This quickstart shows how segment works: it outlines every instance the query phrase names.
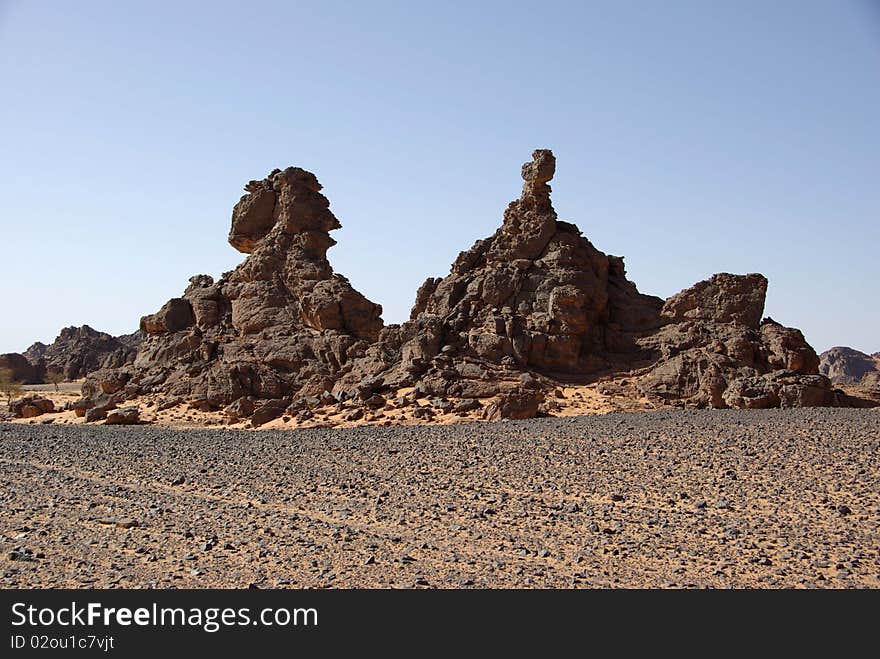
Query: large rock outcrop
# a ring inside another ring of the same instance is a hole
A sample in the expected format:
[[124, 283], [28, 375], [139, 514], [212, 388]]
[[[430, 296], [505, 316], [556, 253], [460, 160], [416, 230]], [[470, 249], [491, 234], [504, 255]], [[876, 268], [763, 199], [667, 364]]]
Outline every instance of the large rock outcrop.
[[53, 343], [49, 345], [38, 342], [32, 344], [24, 354], [25, 358], [44, 374], [59, 373], [67, 380], [79, 379], [96, 370], [117, 368], [130, 364], [133, 360], [143, 336], [140, 331], [127, 335], [116, 337], [104, 332], [97, 331], [87, 325], [79, 327], [67, 327], [62, 329]]
[[335, 242], [328, 233], [340, 227], [315, 175], [298, 167], [272, 171], [266, 179], [248, 182], [245, 193], [233, 209], [229, 243], [248, 256], [242, 264], [216, 281], [205, 275], [195, 275], [181, 297], [170, 299], [159, 311], [141, 319], [141, 330], [146, 336], [130, 369], [96, 372], [83, 386], [86, 399], [125, 392], [128, 397], [156, 391], [185, 398], [205, 409], [221, 408], [241, 399], [269, 399], [289, 403], [292, 395], [318, 395], [332, 388], [339, 375], [376, 340], [382, 328], [381, 307], [354, 290], [346, 278], [333, 272], [325, 253]]
[[[828, 379], [818, 373], [818, 358], [799, 330], [782, 326], [770, 318], [758, 321], [763, 311], [767, 280], [756, 274], [739, 276], [722, 273], [670, 298], [664, 306], [663, 315], [670, 321], [658, 331], [640, 339], [639, 344], [657, 355], [657, 360], [638, 381], [638, 389], [648, 398], [657, 402], [697, 407], [729, 407], [746, 408], [792, 406], [828, 406], [845, 404], [843, 398], [833, 390]], [[682, 298], [696, 297], [700, 315], [677, 321], [676, 307]], [[734, 317], [726, 297], [714, 298], [714, 291], [729, 288], [732, 299], [752, 298]]]
[[767, 281], [761, 274], [718, 274], [665, 300], [640, 293], [626, 275], [623, 258], [602, 253], [573, 224], [559, 220], [549, 197], [556, 160], [550, 150], [538, 150], [522, 169], [523, 193], [507, 207], [499, 230], [459, 255], [446, 278], [428, 278], [417, 292], [410, 319], [401, 325], [382, 326], [381, 307], [367, 300], [329, 266], [325, 251], [335, 243], [328, 233], [340, 227], [314, 175], [299, 168], [273, 171], [266, 179], [249, 182], [233, 212], [229, 243], [249, 257], [218, 281], [203, 275], [193, 277], [183, 294], [140, 322], [146, 336], [132, 368], [94, 373], [84, 385], [81, 406], [112, 404], [145, 392], [161, 392], [204, 410], [224, 407], [229, 418], [252, 417], [255, 426], [286, 413], [307, 419], [320, 406], [333, 406], [349, 420], [365, 418], [381, 408], [413, 407], [413, 417], [429, 419], [435, 412], [418, 401], [427, 399], [435, 410], [452, 410], [492, 418], [526, 418], [558, 408], [557, 384], [601, 382], [599, 391], [639, 397], [657, 405], [704, 407], [760, 407], [846, 404], [846, 400], [818, 370], [819, 360], [800, 332], [763, 318]]
[[556, 162], [550, 150], [538, 150], [522, 168], [523, 194], [506, 209], [502, 226], [493, 234], [459, 255], [445, 279], [428, 279], [418, 291], [410, 320], [399, 327], [388, 326], [363, 360], [336, 384], [337, 395], [366, 396], [378, 391], [411, 385], [427, 396], [478, 398], [493, 396], [519, 400], [524, 390], [543, 391], [560, 380], [619, 376], [638, 383], [628, 395], [642, 395], [656, 403], [704, 407], [743, 407], [842, 404], [826, 378], [818, 374], [818, 358], [799, 331], [762, 318], [768, 280], [761, 275], [718, 274], [666, 300], [643, 294], [626, 277], [623, 258], [602, 253], [572, 224], [558, 220], [549, 196]]
[[[619, 363], [632, 363], [648, 357], [635, 340], [643, 333], [660, 327], [662, 299], [641, 294], [626, 277], [622, 258], [606, 255], [594, 247], [575, 225], [559, 221], [551, 203], [549, 182], [555, 173], [555, 158], [549, 150], [538, 150], [522, 168], [523, 188], [521, 196], [507, 207], [501, 228], [457, 257], [447, 278], [427, 280], [418, 291], [410, 320], [399, 327], [388, 327], [362, 367], [354, 370], [352, 375], [370, 372], [388, 386], [415, 384], [426, 394], [440, 396], [485, 397], [521, 388], [521, 378], [532, 371], [549, 377], [598, 372]], [[358, 385], [349, 377], [337, 386], [342, 392], [358, 390]], [[534, 385], [534, 376], [525, 378]]]

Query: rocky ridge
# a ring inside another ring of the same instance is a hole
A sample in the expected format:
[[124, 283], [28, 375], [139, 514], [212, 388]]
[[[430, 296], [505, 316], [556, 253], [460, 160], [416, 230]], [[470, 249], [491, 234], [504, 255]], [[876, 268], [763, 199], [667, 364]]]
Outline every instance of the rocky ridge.
[[842, 388], [850, 395], [863, 401], [870, 401], [874, 404], [880, 404], [880, 353], [867, 354], [848, 347], [837, 346], [820, 354], [819, 370], [837, 386]]
[[821, 353], [819, 371], [828, 377], [833, 383], [841, 385], [857, 385], [862, 384], [880, 386], [880, 352], [870, 355], [848, 347], [838, 346]]
[[119, 368], [132, 362], [144, 335], [140, 331], [127, 335], [115, 337], [105, 332], [97, 331], [87, 325], [79, 327], [67, 327], [62, 329], [53, 343], [48, 345], [36, 341], [23, 354], [27, 360], [44, 374], [59, 373], [68, 381], [79, 379], [94, 371], [103, 368]]
[[[499, 416], [533, 416], [536, 409], [551, 412], [560, 402], [546, 399], [545, 393], [557, 382], [586, 377], [603, 380], [604, 392], [646, 397], [659, 406], [670, 404], [691, 407], [766, 407], [847, 404], [818, 371], [818, 358], [799, 331], [762, 318], [768, 281], [761, 274], [718, 274], [665, 300], [642, 294], [626, 276], [623, 258], [602, 253], [573, 224], [558, 220], [550, 199], [550, 182], [556, 168], [552, 152], [538, 149], [522, 169], [523, 195], [508, 206], [500, 229], [458, 256], [447, 278], [427, 280], [419, 289], [410, 322], [386, 328], [366, 359], [336, 386], [336, 393], [366, 395], [371, 389], [413, 386], [426, 396], [460, 398], [501, 397], [509, 409]], [[497, 406], [487, 410], [487, 416], [497, 416]], [[368, 377], [355, 384], [352, 375]]]
[[626, 275], [623, 258], [599, 252], [575, 225], [558, 219], [550, 198], [555, 159], [550, 150], [537, 150], [522, 169], [523, 193], [507, 207], [500, 229], [458, 256], [446, 278], [430, 278], [419, 288], [409, 321], [384, 327], [379, 306], [366, 299], [329, 266], [325, 252], [335, 243], [328, 233], [340, 227], [314, 175], [297, 167], [274, 171], [265, 179], [249, 182], [233, 212], [229, 243], [249, 257], [217, 282], [205, 275], [194, 276], [183, 294], [140, 322], [146, 336], [131, 367], [98, 371], [87, 379], [78, 409], [111, 408], [149, 392], [202, 409], [224, 409], [231, 420], [252, 417], [253, 426], [286, 414], [302, 422], [313, 419], [320, 408], [332, 408], [353, 418], [370, 420], [371, 410], [413, 408], [414, 416], [428, 420], [439, 410], [456, 409], [462, 417], [521, 418], [554, 413], [566, 404], [558, 395], [560, 382], [597, 382], [602, 394], [645, 398], [652, 406], [751, 408], [848, 405], [848, 401], [818, 369], [820, 360], [799, 331], [762, 318], [768, 280], [760, 274], [718, 274], [665, 300], [640, 293]]

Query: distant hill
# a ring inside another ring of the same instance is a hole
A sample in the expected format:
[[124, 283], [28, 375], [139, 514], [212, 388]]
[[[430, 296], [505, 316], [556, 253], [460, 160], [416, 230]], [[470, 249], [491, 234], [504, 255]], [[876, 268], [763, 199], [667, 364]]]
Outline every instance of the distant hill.
[[53, 343], [49, 345], [38, 342], [34, 343], [23, 353], [24, 357], [42, 377], [51, 372], [61, 373], [68, 380], [76, 380], [99, 368], [110, 368], [119, 367], [132, 361], [142, 338], [141, 332], [115, 337], [107, 333], [95, 330], [86, 324], [80, 327], [67, 327], [62, 329]]
[[880, 352], [870, 355], [852, 348], [840, 346], [831, 348], [820, 355], [820, 361], [819, 370], [834, 383], [840, 385], [880, 385]]

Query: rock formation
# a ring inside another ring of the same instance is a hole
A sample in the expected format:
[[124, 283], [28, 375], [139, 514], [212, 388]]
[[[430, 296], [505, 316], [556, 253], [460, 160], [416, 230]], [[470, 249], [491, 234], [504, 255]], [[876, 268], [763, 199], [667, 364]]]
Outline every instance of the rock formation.
[[[78, 410], [99, 418], [124, 399], [155, 391], [202, 409], [224, 409], [230, 419], [251, 417], [255, 426], [286, 413], [308, 419], [315, 408], [334, 404], [349, 422], [385, 407], [414, 407], [413, 417], [428, 419], [438, 410], [500, 418], [526, 418], [553, 411], [560, 404], [549, 395], [562, 382], [600, 382], [599, 392], [646, 398], [654, 404], [699, 407], [764, 407], [848, 404], [818, 369], [819, 359], [799, 331], [762, 318], [768, 280], [759, 274], [718, 274], [665, 300], [640, 293], [626, 275], [623, 258], [599, 252], [574, 224], [559, 220], [549, 197], [556, 160], [550, 150], [537, 150], [522, 169], [523, 193], [507, 207], [500, 229], [458, 256], [446, 278], [429, 278], [418, 290], [409, 321], [383, 327], [380, 306], [367, 300], [329, 266], [325, 251], [335, 243], [328, 233], [340, 227], [314, 175], [299, 168], [276, 170], [263, 180], [249, 182], [233, 212], [229, 243], [249, 257], [217, 282], [205, 275], [194, 276], [183, 294], [140, 322], [146, 337], [131, 368], [96, 372], [86, 381]], [[426, 397], [432, 407], [418, 405]]]
[[[773, 407], [783, 405], [831, 405], [843, 403], [818, 372], [818, 359], [799, 331], [762, 318], [767, 282], [761, 274], [740, 275], [718, 274], [666, 300], [642, 294], [626, 277], [623, 258], [602, 253], [572, 224], [558, 220], [551, 203], [549, 182], [555, 171], [555, 159], [550, 151], [539, 149], [522, 169], [523, 193], [505, 210], [503, 223], [496, 233], [458, 256], [447, 278], [427, 280], [418, 291], [410, 322], [386, 328], [365, 359], [337, 384], [336, 394], [363, 395], [413, 384], [418, 392], [435, 397], [484, 398], [498, 395], [523, 402], [524, 391], [533, 390], [531, 409], [551, 382], [577, 377], [610, 378], [605, 391], [615, 392], [614, 375], [625, 381], [615, 391], [624, 395], [643, 395], [657, 403], [704, 407]], [[487, 415], [518, 416], [496, 405]]]
[[858, 400], [854, 401], [860, 406], [873, 406], [880, 405], [880, 353], [868, 354], [846, 347], [834, 347], [820, 355], [819, 371], [826, 376], [836, 385], [844, 389], [847, 393]]
[[382, 327], [381, 308], [353, 289], [346, 278], [333, 272], [325, 253], [335, 242], [328, 233], [340, 227], [315, 175], [302, 169], [294, 167], [272, 171], [266, 179], [248, 182], [245, 193], [233, 209], [229, 243], [248, 256], [242, 264], [216, 281], [205, 275], [195, 275], [181, 297], [170, 299], [157, 313], [141, 318], [141, 329], [146, 335], [131, 368], [96, 372], [83, 386], [86, 403], [105, 404], [104, 396], [115, 397], [114, 404], [143, 392], [161, 391], [207, 409], [217, 409], [236, 403], [229, 413], [248, 415], [269, 403], [276, 417], [290, 404], [292, 395], [317, 396], [331, 388], [338, 377], [376, 340]]
[[848, 347], [837, 346], [823, 352], [820, 356], [819, 371], [834, 383], [840, 385], [865, 385], [880, 386], [880, 352], [870, 355]]
[[66, 380], [75, 380], [101, 368], [118, 368], [132, 362], [143, 335], [140, 331], [118, 337], [114, 337], [107, 333], [97, 331], [87, 325], [79, 327], [67, 327], [62, 329], [53, 343], [48, 345], [38, 342], [32, 344], [24, 354], [25, 358], [43, 374], [48, 374], [53, 372], [62, 374]]

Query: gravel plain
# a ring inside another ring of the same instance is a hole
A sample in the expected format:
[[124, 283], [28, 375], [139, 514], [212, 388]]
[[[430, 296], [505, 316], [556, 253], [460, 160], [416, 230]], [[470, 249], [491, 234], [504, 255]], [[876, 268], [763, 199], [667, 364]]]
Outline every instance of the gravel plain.
[[841, 588], [880, 587], [880, 410], [800, 409], [751, 411], [670, 411], [440, 426], [372, 427], [286, 431], [178, 430], [145, 425], [135, 427], [32, 425], [0, 425], [2, 587], [230, 588], [470, 588], [671, 587]]

